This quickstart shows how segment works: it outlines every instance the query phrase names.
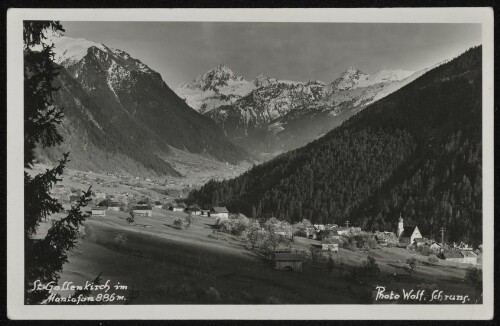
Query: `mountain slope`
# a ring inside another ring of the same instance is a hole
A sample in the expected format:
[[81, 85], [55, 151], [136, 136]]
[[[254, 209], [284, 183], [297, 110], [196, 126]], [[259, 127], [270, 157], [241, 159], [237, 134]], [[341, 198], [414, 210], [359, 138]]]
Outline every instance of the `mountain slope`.
[[185, 100], [188, 105], [201, 113], [206, 113], [219, 106], [230, 104], [234, 102], [242, 97], [247, 95], [259, 85], [247, 81], [240, 76], [238, 78], [231, 69], [224, 65], [220, 65], [194, 79], [191, 83], [179, 85], [175, 90], [176, 94]]
[[367, 105], [389, 94], [420, 76], [424, 71], [415, 73], [410, 71], [391, 69], [384, 69], [372, 74], [365, 74], [354, 68], [350, 68], [329, 84], [317, 81], [303, 82], [284, 81], [259, 75], [254, 82], [255, 88], [249, 94], [227, 104], [218, 106], [205, 113], [222, 127], [226, 135], [237, 144], [262, 157], [274, 155], [302, 146], [326, 133], [342, 123], [345, 119], [360, 111]]
[[482, 203], [481, 154], [481, 47], [475, 47], [455, 59], [429, 71], [409, 84], [369, 106], [323, 137], [302, 148], [287, 153], [254, 168], [238, 178], [220, 182], [210, 181], [201, 190], [190, 193], [190, 199], [204, 206], [215, 205], [226, 205], [232, 210], [255, 216], [274, 216], [292, 221], [308, 218], [315, 223], [332, 223], [343, 224], [347, 220], [366, 229], [395, 230], [400, 213], [405, 219], [405, 224], [417, 225], [425, 237], [437, 237], [439, 228], [446, 227], [448, 241], [466, 240], [478, 244], [481, 240]]
[[95, 162], [78, 161], [79, 166], [86, 165], [90, 168], [106, 170], [116, 165], [117, 169], [127, 170], [132, 165], [140, 165], [139, 170], [148, 170], [161, 174], [177, 174], [164, 160], [170, 153], [170, 146], [220, 160], [234, 163], [248, 157], [245, 151], [228, 141], [213, 121], [193, 110], [166, 85], [159, 74], [125, 52], [86, 40], [74, 39], [59, 35], [53, 35], [49, 40], [55, 44], [54, 62], [62, 66], [61, 73], [58, 79], [60, 90], [56, 96], [57, 104], [65, 107], [67, 118], [63, 130], [65, 139], [72, 139], [71, 146], [65, 145], [75, 152], [77, 148], [88, 148]]

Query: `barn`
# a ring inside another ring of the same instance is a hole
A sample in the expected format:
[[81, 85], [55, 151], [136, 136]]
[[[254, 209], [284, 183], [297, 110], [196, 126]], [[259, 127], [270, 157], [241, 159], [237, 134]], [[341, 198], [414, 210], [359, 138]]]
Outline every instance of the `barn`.
[[282, 270], [292, 271], [297, 272], [302, 272], [302, 265], [304, 258], [303, 254], [293, 253], [274, 253], [275, 269]]

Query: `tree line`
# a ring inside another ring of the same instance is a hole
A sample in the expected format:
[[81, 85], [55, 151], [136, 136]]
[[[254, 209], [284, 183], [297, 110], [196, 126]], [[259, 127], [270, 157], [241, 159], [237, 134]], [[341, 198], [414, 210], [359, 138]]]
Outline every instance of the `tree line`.
[[475, 47], [455, 59], [428, 72], [413, 82], [370, 106], [323, 137], [302, 148], [281, 155], [273, 160], [254, 167], [237, 178], [221, 181], [210, 181], [201, 188], [190, 193], [188, 200], [204, 207], [225, 205], [232, 211], [240, 212], [253, 217], [275, 217], [292, 223], [307, 218], [313, 223], [330, 223], [343, 224], [346, 220], [367, 230], [396, 230], [399, 215], [405, 217], [405, 224], [418, 225], [424, 236], [437, 238], [439, 227], [447, 228], [447, 241], [469, 241], [478, 245], [482, 237], [482, 154], [481, 47]]

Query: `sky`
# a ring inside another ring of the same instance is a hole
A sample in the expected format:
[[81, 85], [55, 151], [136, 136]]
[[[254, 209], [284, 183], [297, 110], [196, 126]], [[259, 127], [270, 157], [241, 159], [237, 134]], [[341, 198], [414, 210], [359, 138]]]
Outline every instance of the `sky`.
[[458, 55], [473, 46], [481, 44], [481, 24], [430, 24], [296, 23], [172, 22], [72, 22], [62, 21], [66, 36], [88, 39], [126, 52], [161, 74], [166, 83], [174, 88], [180, 84], [189, 82], [199, 75], [220, 64], [228, 66], [238, 75], [250, 80], [261, 74], [280, 79], [299, 81], [319, 80], [330, 83], [349, 67], [355, 67], [366, 73], [372, 73], [384, 68], [391, 68], [417, 71]]

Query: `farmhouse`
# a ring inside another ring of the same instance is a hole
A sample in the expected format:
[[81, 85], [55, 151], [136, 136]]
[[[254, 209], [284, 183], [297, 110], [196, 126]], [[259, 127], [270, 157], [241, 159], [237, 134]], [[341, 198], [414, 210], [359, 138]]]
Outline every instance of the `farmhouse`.
[[184, 204], [174, 204], [169, 207], [169, 210], [176, 212], [184, 212], [184, 211], [186, 207]]
[[275, 269], [282, 270], [292, 271], [297, 272], [302, 272], [302, 265], [304, 258], [302, 254], [292, 253], [274, 253]]
[[186, 210], [187, 213], [192, 215], [199, 216], [197, 215], [202, 215], [202, 210], [198, 209], [200, 208], [192, 207], [188, 207]]
[[94, 216], [105, 216], [106, 208], [104, 207], [92, 207], [91, 210], [91, 215]]
[[159, 201], [155, 201], [154, 206], [156, 208], [162, 208], [162, 203]]
[[202, 210], [204, 209], [200, 210], [201, 211], [201, 215], [204, 216], [209, 216], [209, 214], [210, 210]]
[[120, 210], [120, 203], [117, 201], [109, 201], [108, 204], [108, 208], [109, 210], [118, 211]]
[[339, 250], [339, 248], [340, 240], [334, 239], [329, 239], [328, 242], [325, 242], [320, 245], [313, 244], [310, 246], [317, 248], [318, 248], [324, 251], [338, 252]]
[[228, 219], [229, 213], [229, 212], [226, 207], [213, 207], [209, 212], [209, 217], [224, 219]]
[[342, 228], [338, 228], [337, 231], [339, 235], [348, 235], [350, 233], [350, 229], [346, 227], [340, 227]]
[[317, 231], [320, 231], [325, 230], [325, 225], [321, 224], [315, 224], [314, 227]]
[[350, 227], [349, 229], [351, 233], [360, 233], [362, 231], [361, 228], [362, 227]]
[[134, 216], [142, 216], [151, 217], [152, 215], [152, 211], [150, 206], [146, 205], [137, 205], [132, 208], [132, 212]]

